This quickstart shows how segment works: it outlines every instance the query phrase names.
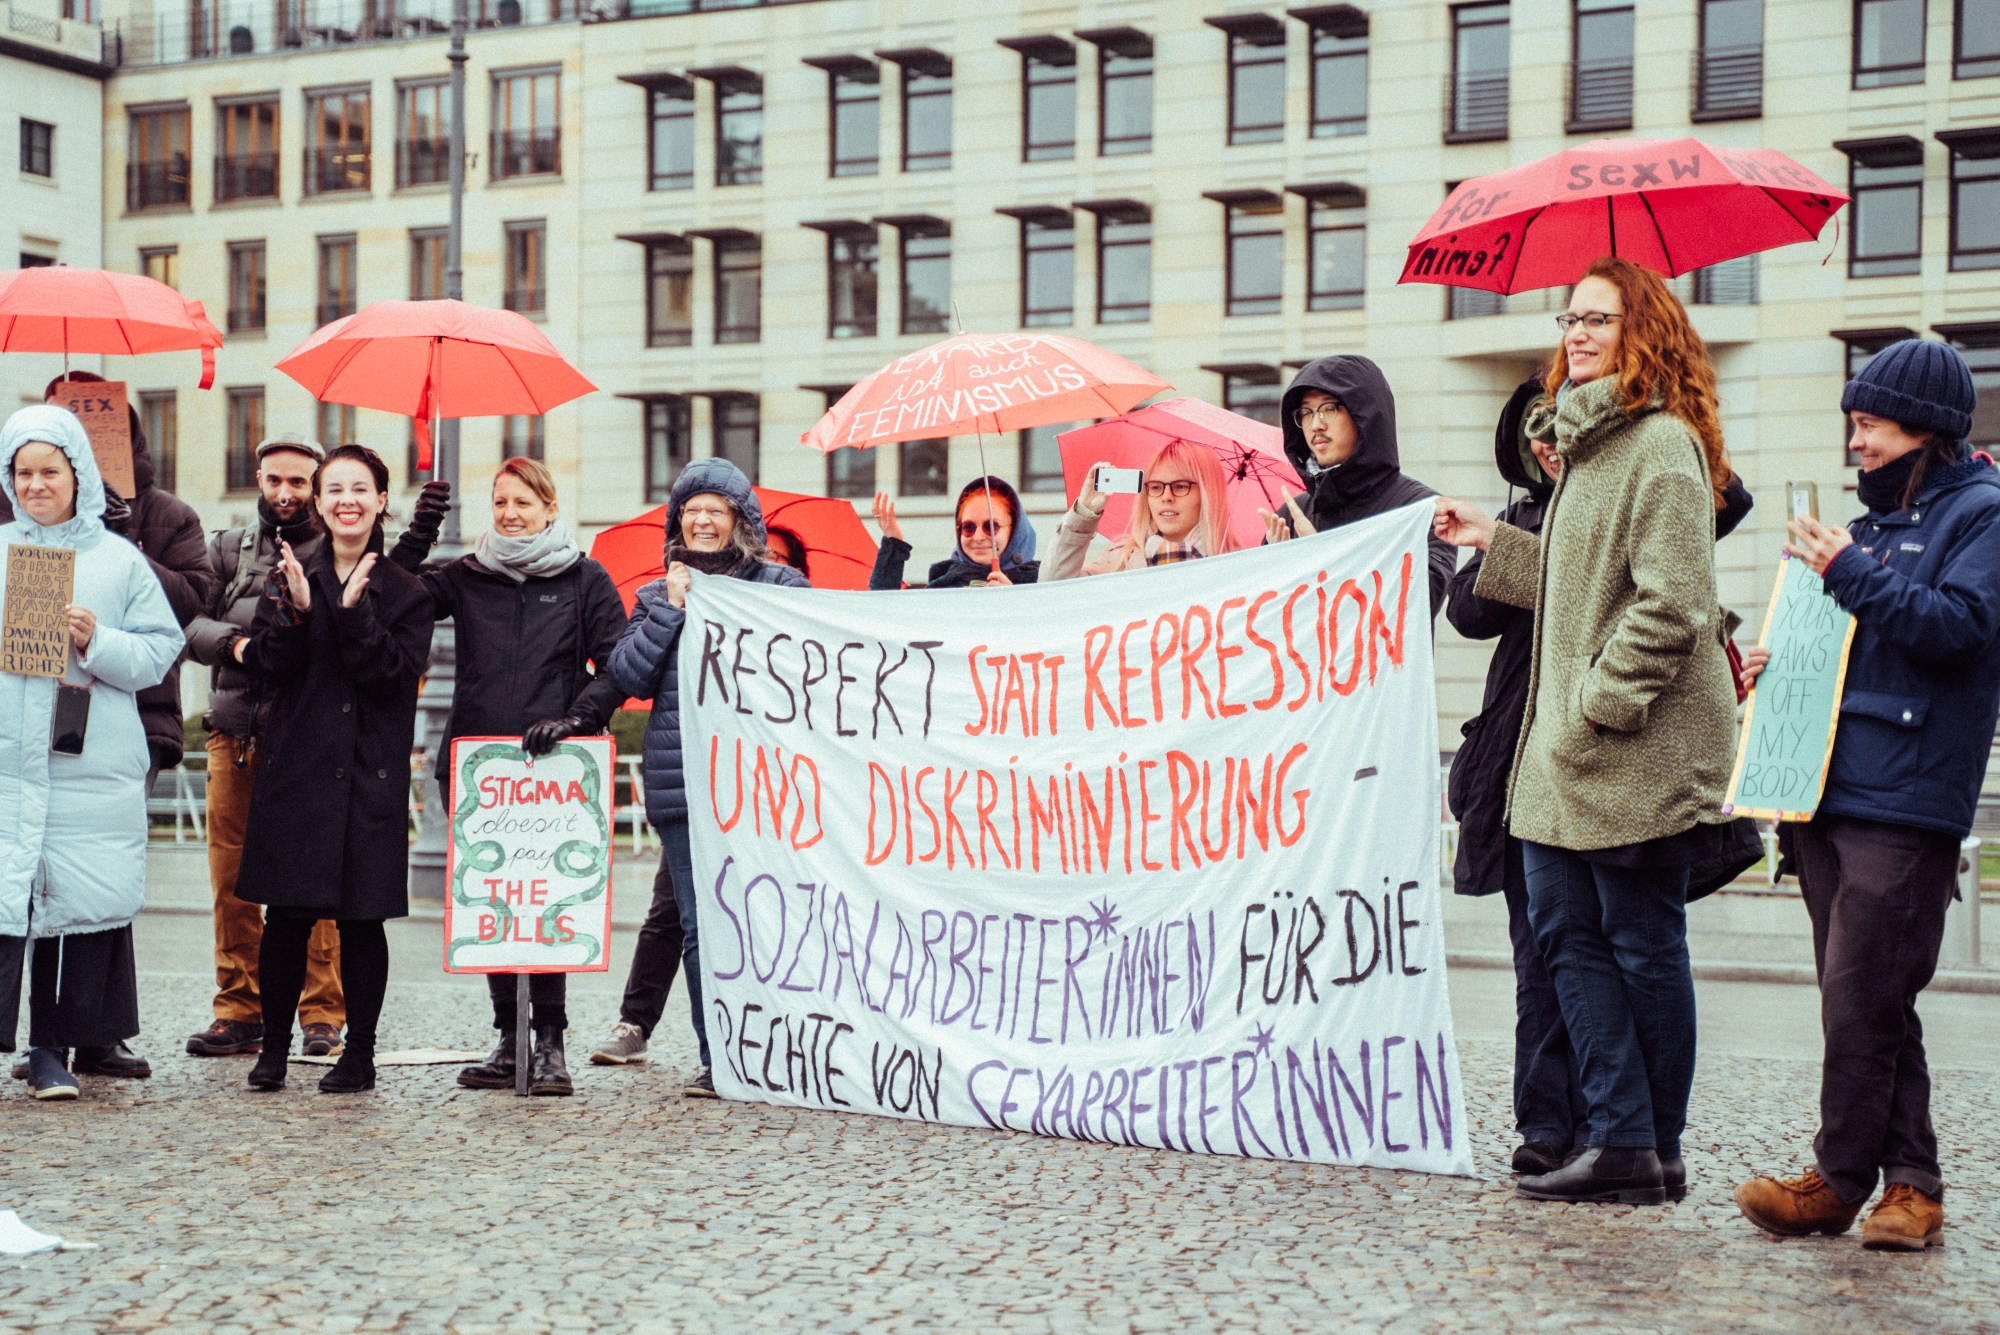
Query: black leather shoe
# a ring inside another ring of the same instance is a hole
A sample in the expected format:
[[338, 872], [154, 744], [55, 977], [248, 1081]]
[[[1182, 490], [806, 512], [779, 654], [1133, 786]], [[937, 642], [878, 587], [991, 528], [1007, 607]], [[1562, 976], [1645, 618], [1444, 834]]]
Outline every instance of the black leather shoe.
[[1685, 1160], [1682, 1156], [1660, 1159], [1666, 1201], [1680, 1202], [1685, 1200], [1688, 1194], [1688, 1181]]
[[109, 1047], [77, 1048], [71, 1068], [74, 1073], [114, 1078], [144, 1079], [150, 1077], [152, 1069], [148, 1061], [132, 1052], [123, 1042]]
[[563, 1045], [563, 1031], [560, 1026], [538, 1026], [534, 1031], [530, 1093], [536, 1096], [569, 1096], [573, 1094], [573, 1084], [567, 1070]]
[[376, 1076], [372, 1044], [363, 1047], [350, 1039], [333, 1068], [319, 1081], [318, 1088], [322, 1094], [339, 1094], [365, 1092], [374, 1088]]
[[1564, 1164], [1564, 1151], [1549, 1142], [1538, 1140], [1527, 1140], [1513, 1152], [1511, 1160], [1511, 1171], [1518, 1175], [1540, 1175], [1555, 1171]]
[[493, 1052], [484, 1063], [461, 1068], [455, 1081], [460, 1087], [476, 1089], [511, 1089], [516, 1085], [517, 1067], [516, 1043], [511, 1029], [499, 1039]]
[[1517, 1186], [1518, 1194], [1535, 1200], [1637, 1204], [1662, 1204], [1665, 1198], [1662, 1168], [1654, 1148], [1602, 1147], [1592, 1146], [1568, 1166], [1551, 1173], [1521, 1178]]
[[290, 1039], [287, 1035], [287, 1042], [263, 1048], [245, 1079], [248, 1087], [254, 1091], [269, 1092], [284, 1088], [287, 1071], [287, 1050]]

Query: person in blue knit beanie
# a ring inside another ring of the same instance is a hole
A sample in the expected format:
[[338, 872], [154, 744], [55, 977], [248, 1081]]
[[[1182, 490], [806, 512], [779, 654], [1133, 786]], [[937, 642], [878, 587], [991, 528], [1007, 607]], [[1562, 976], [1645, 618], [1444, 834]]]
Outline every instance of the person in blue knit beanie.
[[[1865, 1247], [1919, 1251], [1942, 1242], [1944, 1187], [1929, 1106], [1931, 1090], [1915, 999], [1933, 977], [1956, 880], [1961, 844], [1971, 826], [2000, 707], [2000, 478], [1989, 458], [1968, 449], [1978, 400], [1969, 367], [1954, 349], [1935, 341], [1909, 339], [1885, 348], [1846, 387], [1840, 404], [1850, 420], [1864, 514], [1843, 529], [1803, 517], [1790, 522], [1788, 551], [1822, 576], [1826, 590], [1856, 621], [1824, 793], [1815, 816], [1790, 828], [1802, 893], [1811, 920], [1822, 1003], [1824, 1046], [1820, 1124], [1810, 1168], [1796, 1178], [1757, 1177], [1735, 1191], [1742, 1214], [1769, 1233], [1844, 1233], [1882, 1181], [1885, 1189], [1862, 1227]], [[1745, 678], [1752, 681], [1769, 657], [1760, 649], [1747, 654]]]

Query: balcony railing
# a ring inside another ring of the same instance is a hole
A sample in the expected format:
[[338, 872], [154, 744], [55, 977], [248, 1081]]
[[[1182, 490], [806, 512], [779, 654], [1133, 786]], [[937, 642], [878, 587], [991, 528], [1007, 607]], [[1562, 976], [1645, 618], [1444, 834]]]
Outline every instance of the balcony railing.
[[276, 153], [240, 155], [218, 155], [215, 160], [215, 199], [219, 202], [258, 198], [276, 198], [278, 194], [278, 158]]
[[1763, 51], [1760, 44], [1698, 51], [1693, 56], [1691, 83], [1693, 91], [1691, 118], [1696, 122], [1760, 117], [1762, 101]]
[[1633, 64], [1629, 58], [1572, 62], [1569, 68], [1567, 131], [1571, 133], [1630, 128], [1633, 122]]
[[227, 313], [227, 328], [230, 333], [261, 331], [266, 327], [266, 315], [264, 303], [260, 299], [256, 304], [243, 306], [231, 305]]
[[397, 142], [397, 188], [446, 182], [449, 178], [450, 140], [445, 138], [404, 139]]
[[[1567, 288], [1534, 289], [1509, 296], [1477, 289], [1450, 287], [1447, 291], [1447, 320], [1453, 320], [1501, 315], [1543, 313], [1553, 314], [1563, 309], [1568, 299]], [[1560, 336], [1552, 322], [1548, 328], [1550, 346], [1554, 347]]]
[[503, 293], [503, 306], [508, 310], [526, 314], [539, 314], [545, 310], [545, 289], [541, 287], [510, 287]]
[[371, 153], [367, 146], [350, 146], [308, 149], [304, 153], [304, 191], [309, 195], [349, 191], [367, 191], [371, 183]]
[[166, 162], [134, 162], [127, 166], [127, 209], [131, 211], [162, 207], [185, 206], [189, 204], [189, 162], [185, 155], [178, 155]]
[[491, 176], [496, 179], [535, 175], [551, 175], [560, 173], [560, 131], [550, 127], [523, 132], [497, 131], [492, 135]]
[[1508, 135], [1509, 119], [1509, 76], [1504, 72], [1494, 74], [1462, 74], [1447, 78], [1444, 88], [1445, 121], [1444, 138], [1447, 143], [1505, 139]]

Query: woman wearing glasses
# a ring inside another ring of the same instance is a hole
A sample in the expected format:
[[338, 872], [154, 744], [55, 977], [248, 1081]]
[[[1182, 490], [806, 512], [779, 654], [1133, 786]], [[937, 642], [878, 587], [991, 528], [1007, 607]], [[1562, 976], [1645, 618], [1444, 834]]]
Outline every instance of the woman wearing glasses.
[[1717, 602], [1714, 559], [1716, 520], [1732, 477], [1717, 414], [1714, 368], [1684, 309], [1656, 274], [1617, 258], [1594, 263], [1572, 291], [1557, 362], [1544, 384], [1554, 399], [1529, 412], [1528, 435], [1554, 441], [1560, 465], [1539, 537], [1457, 501], [1440, 500], [1435, 527], [1440, 538], [1485, 551], [1475, 593], [1536, 612], [1527, 704], [1509, 794], [1508, 829], [1522, 843], [1528, 914], [1576, 1052], [1587, 1117], [1586, 1149], [1568, 1165], [1520, 1180], [1520, 1193], [1538, 1200], [1656, 1203], [1687, 1191], [1681, 1144], [1694, 1068], [1695, 1003], [1686, 942], [1685, 906], [1692, 866], [1709, 855], [1725, 820], [1720, 806], [1731, 766], [1735, 696], [1725, 645], [1730, 627]]
[[[931, 565], [925, 588], [949, 588], [1000, 586], [1034, 583], [1038, 577], [1035, 530], [1024, 517], [1020, 498], [1012, 486], [996, 476], [976, 478], [962, 489], [954, 511], [956, 542], [952, 555]], [[883, 537], [869, 586], [873, 591], [904, 588], [904, 568], [913, 551], [897, 518], [894, 503], [887, 493], [877, 493], [872, 510]]]
[[1089, 468], [1078, 500], [1060, 521], [1047, 566], [1047, 579], [1053, 581], [1190, 560], [1223, 553], [1233, 548], [1224, 502], [1226, 480], [1214, 452], [1176, 438], [1163, 445], [1145, 469], [1144, 502], [1134, 507], [1130, 534], [1086, 564], [1083, 556], [1098, 530], [1108, 497], [1094, 486], [1100, 463]]

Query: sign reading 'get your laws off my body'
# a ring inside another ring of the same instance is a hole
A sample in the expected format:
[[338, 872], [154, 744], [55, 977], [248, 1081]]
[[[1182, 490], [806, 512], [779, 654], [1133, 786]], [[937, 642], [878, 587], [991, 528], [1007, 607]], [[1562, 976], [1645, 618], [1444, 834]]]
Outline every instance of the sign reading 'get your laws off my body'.
[[731, 1097], [1191, 1151], [1470, 1173], [1471, 1159], [1447, 995], [1437, 882], [1437, 750], [1425, 551], [1432, 509], [1420, 505], [1291, 544], [1146, 571], [1006, 590], [831, 594], [696, 577], [679, 645], [680, 694], [708, 1032], [717, 1087]]

